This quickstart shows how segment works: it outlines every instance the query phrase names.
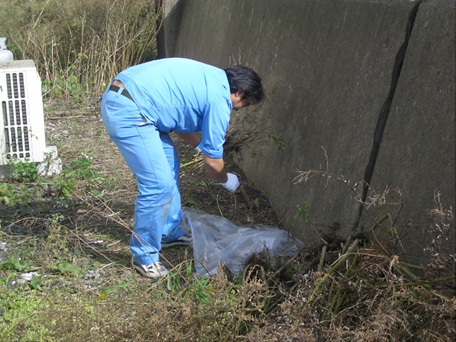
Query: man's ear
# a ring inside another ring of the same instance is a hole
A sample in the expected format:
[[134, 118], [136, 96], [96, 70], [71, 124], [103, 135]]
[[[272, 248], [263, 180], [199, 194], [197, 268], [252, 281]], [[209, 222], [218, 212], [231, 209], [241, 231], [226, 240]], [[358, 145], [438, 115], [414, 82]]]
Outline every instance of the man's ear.
[[234, 95], [240, 99], [242, 99], [244, 95], [244, 92], [240, 91], [238, 91], [235, 93], [236, 94]]

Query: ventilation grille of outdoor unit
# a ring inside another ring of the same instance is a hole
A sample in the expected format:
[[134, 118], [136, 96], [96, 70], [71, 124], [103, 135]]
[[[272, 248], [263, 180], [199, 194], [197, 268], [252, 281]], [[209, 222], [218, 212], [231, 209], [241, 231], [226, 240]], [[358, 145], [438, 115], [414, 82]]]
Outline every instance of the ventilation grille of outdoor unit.
[[8, 160], [20, 160], [26, 162], [40, 162], [44, 160], [44, 153], [46, 148], [44, 126], [44, 120], [41, 89], [41, 82], [33, 61], [29, 60], [24, 60], [20, 61], [14, 61], [0, 62], [0, 93], [1, 113], [2, 117], [0, 121], [0, 165], [8, 164]]

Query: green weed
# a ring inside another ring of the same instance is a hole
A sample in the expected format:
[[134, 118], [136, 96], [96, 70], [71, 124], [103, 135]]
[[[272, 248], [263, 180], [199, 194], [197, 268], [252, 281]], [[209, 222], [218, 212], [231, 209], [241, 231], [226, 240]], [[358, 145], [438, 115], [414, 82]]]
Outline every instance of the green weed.
[[77, 103], [82, 103], [84, 98], [87, 94], [87, 90], [85, 86], [81, 83], [75, 75], [71, 73], [71, 69], [67, 71], [70, 73], [68, 76], [62, 75], [60, 77], [56, 77], [53, 81], [51, 80], [47, 80], [43, 83], [42, 88], [42, 92], [45, 94], [52, 92], [53, 97], [70, 97]]
[[11, 157], [8, 162], [12, 175], [13, 179], [18, 182], [25, 183], [30, 183], [35, 181], [39, 177], [37, 168], [36, 163], [31, 162], [27, 159], [24, 161], [14, 157]]
[[[203, 304], [208, 304], [211, 300], [210, 294], [212, 286], [208, 279], [201, 279], [194, 277], [192, 267], [192, 262], [187, 262], [187, 263], [179, 265], [169, 272], [166, 278], [166, 284], [167, 290], [171, 293], [176, 293], [181, 292], [182, 297], [188, 296], [192, 298], [192, 300], [199, 302]], [[185, 274], [182, 273], [185, 266]]]
[[276, 136], [271, 133], [269, 133], [268, 136], [272, 139], [274, 143], [277, 147], [278, 151], [283, 151], [285, 149], [285, 145], [283, 139], [280, 138]]
[[254, 148], [253, 150], [252, 146], [247, 146], [247, 148], [250, 152], [250, 156], [252, 159], [257, 158], [258, 154], [258, 153]]
[[56, 191], [60, 194], [67, 197], [71, 197], [71, 191], [75, 188], [78, 181], [89, 180], [92, 184], [99, 185], [105, 182], [105, 178], [99, 176], [97, 171], [93, 167], [93, 160], [89, 155], [82, 153], [79, 157], [74, 160], [68, 167], [62, 170], [61, 174], [53, 176], [51, 179], [51, 184]]
[[193, 207], [197, 206], [197, 201], [195, 199], [191, 198], [188, 199], [183, 202], [183, 206], [188, 207]]
[[88, 155], [82, 152], [79, 157], [73, 161], [70, 167], [66, 169], [67, 176], [71, 177], [75, 177], [79, 179], [93, 179], [98, 177], [97, 171], [92, 168], [93, 163], [93, 159]]
[[18, 183], [9, 183], [5, 182], [0, 184], [0, 204], [3, 205], [12, 207], [15, 206], [19, 206], [23, 208], [35, 198], [41, 197], [43, 193], [42, 189], [38, 186], [29, 186], [28, 184]]
[[11, 288], [11, 284], [6, 279], [0, 280], [0, 310], [2, 314], [0, 321], [0, 339], [4, 341], [17, 341], [17, 335], [21, 336], [19, 340], [24, 341], [43, 341], [48, 340], [49, 332], [57, 326], [56, 321], [49, 321], [46, 325], [29, 319], [37, 313], [47, 307], [39, 294], [39, 290], [31, 289], [27, 287], [21, 287], [14, 289]]
[[11, 207], [18, 205], [24, 206], [28, 203], [33, 202], [36, 198], [40, 198], [50, 191], [57, 198], [61, 196], [71, 197], [71, 192], [76, 186], [78, 181], [88, 181], [95, 186], [105, 183], [109, 185], [119, 177], [113, 177], [111, 181], [99, 176], [97, 171], [93, 167], [93, 162], [91, 157], [86, 154], [82, 154], [74, 160], [67, 168], [63, 169], [61, 173], [53, 175], [47, 178], [40, 177], [37, 170], [36, 163], [29, 163], [16, 159], [12, 159], [9, 164], [11, 169], [12, 175], [11, 180], [0, 183], [0, 203]]
[[305, 202], [300, 203], [302, 204], [297, 204], [297, 213], [294, 217], [294, 219], [297, 219], [301, 217], [305, 223], [308, 219], [308, 210], [307, 206]]
[[6, 270], [22, 272], [27, 270], [28, 266], [27, 264], [13, 257], [10, 258], [0, 263], [0, 270], [6, 271], [4, 270]]

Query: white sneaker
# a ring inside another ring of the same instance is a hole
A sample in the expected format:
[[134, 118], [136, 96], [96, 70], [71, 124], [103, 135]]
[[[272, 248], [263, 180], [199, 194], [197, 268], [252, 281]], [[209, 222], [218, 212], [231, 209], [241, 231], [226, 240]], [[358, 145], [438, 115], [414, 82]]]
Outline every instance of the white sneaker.
[[168, 248], [176, 246], [187, 246], [192, 245], [192, 237], [193, 236], [184, 234], [179, 238], [178, 239], [168, 243], [164, 242], [161, 243], [162, 250], [164, 248]]
[[163, 266], [161, 262], [157, 262], [147, 265], [141, 265], [137, 263], [132, 260], [132, 267], [135, 269], [144, 276], [150, 278], [154, 279], [158, 279], [168, 274], [169, 271]]

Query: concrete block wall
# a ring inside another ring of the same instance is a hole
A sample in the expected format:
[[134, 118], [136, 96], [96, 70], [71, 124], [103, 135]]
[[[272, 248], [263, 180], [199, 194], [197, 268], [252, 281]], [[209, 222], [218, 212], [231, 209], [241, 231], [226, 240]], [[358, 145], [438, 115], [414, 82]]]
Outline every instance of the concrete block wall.
[[[406, 243], [417, 246], [409, 252], [414, 258], [421, 257], [423, 244], [430, 237], [424, 232], [433, 226], [428, 211], [434, 207], [434, 195], [438, 190], [444, 208], [455, 207], [455, 14], [453, 1], [359, 0], [248, 0], [174, 0], [168, 3], [166, 20], [159, 47], [161, 57], [177, 56], [191, 58], [221, 67], [239, 64], [250, 66], [262, 76], [267, 96], [265, 103], [237, 112], [235, 128], [241, 133], [256, 131], [255, 139], [241, 150], [236, 159], [248, 178], [265, 191], [279, 216], [283, 217], [282, 226], [310, 244], [319, 244], [323, 240], [343, 239], [362, 230], [367, 231], [387, 214], [391, 214]], [[362, 211], [359, 200], [366, 200], [390, 188], [386, 205], [372, 205], [369, 212]], [[307, 222], [295, 219], [297, 204], [306, 203], [309, 218]], [[306, 182], [296, 183], [296, 177], [308, 170], [316, 170]]]

